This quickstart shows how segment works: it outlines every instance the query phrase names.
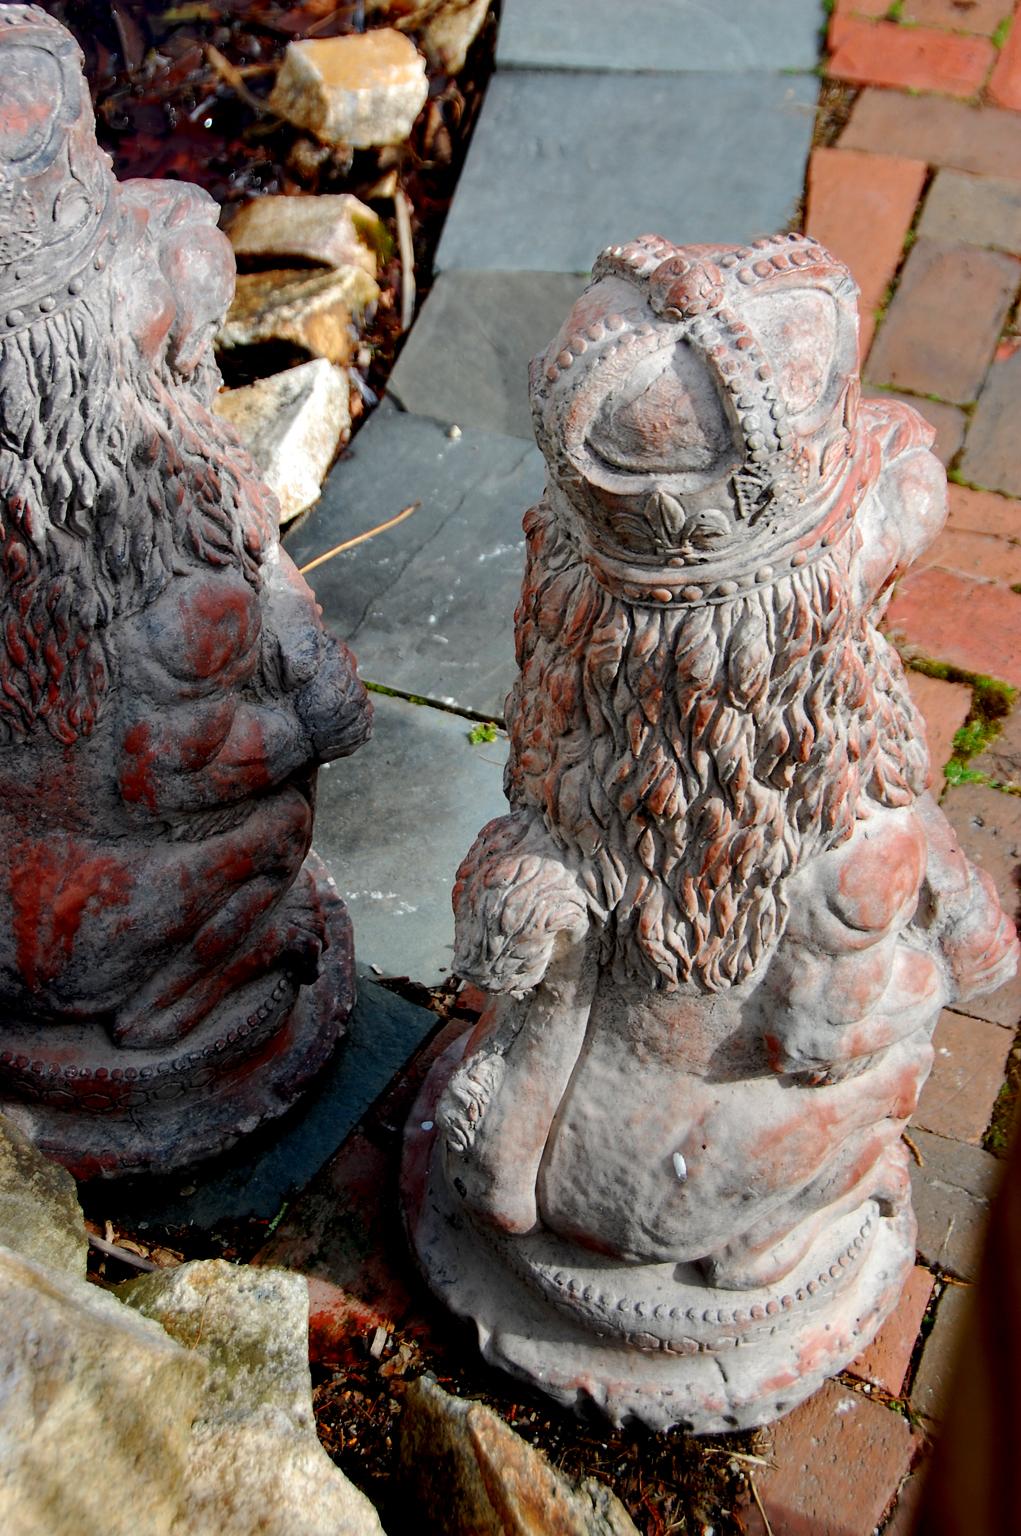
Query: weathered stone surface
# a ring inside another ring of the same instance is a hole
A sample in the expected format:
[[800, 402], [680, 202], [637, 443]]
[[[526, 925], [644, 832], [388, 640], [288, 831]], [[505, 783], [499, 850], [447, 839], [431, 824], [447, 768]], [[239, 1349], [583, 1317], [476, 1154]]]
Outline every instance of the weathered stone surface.
[[[711, 1432], [766, 1422], [793, 1407], [859, 1354], [892, 1308], [915, 1259], [906, 1148], [899, 1137], [933, 1059], [930, 1038], [940, 1007], [992, 989], [1016, 968], [1018, 941], [990, 883], [968, 864], [925, 786], [928, 767], [898, 659], [868, 621], [880, 592], [937, 534], [945, 516], [945, 480], [923, 421], [895, 402], [858, 402], [856, 288], [846, 267], [807, 236], [782, 234], [745, 248], [677, 247], [651, 234], [602, 252], [589, 286], [530, 373], [534, 426], [548, 469], [546, 493], [526, 516], [527, 566], [515, 623], [519, 672], [507, 703], [509, 811], [484, 827], [459, 868], [454, 894], [456, 974], [491, 994], [481, 1019], [434, 1064], [406, 1125], [403, 1199], [413, 1248], [437, 1295], [477, 1327], [484, 1356], [573, 1407], [589, 1398], [612, 1418]], [[795, 839], [788, 865], [767, 863], [778, 836]], [[815, 703], [801, 724], [785, 704], [809, 689]], [[870, 740], [868, 769], [852, 740]]]
[[[437, 268], [586, 272], [596, 251], [632, 228], [654, 229], [679, 240], [696, 230], [705, 241], [750, 239], [764, 230], [785, 226], [801, 193], [814, 116], [816, 83], [811, 77], [757, 74], [635, 75], [513, 70], [495, 75], [490, 84], [437, 255]], [[677, 145], [698, 143], [698, 154], [678, 154]]]
[[890, 22], [874, 22], [853, 17], [836, 18], [830, 29], [831, 55], [826, 69], [831, 77], [859, 84], [931, 92], [966, 98], [974, 97], [984, 84], [996, 57], [992, 43], [986, 38], [918, 27], [906, 28]]
[[[344, 874], [355, 927], [358, 959], [385, 975], [406, 975], [428, 986], [447, 978], [453, 963], [453, 918], [450, 901], [454, 870], [478, 823], [502, 811], [502, 773], [507, 751], [506, 737], [472, 746], [469, 737], [473, 722], [447, 712], [377, 694], [374, 742], [351, 764], [354, 774], [335, 786], [329, 771], [321, 777], [317, 840], [328, 865], [334, 856]], [[400, 798], [391, 794], [394, 782], [403, 786]]]
[[848, 265], [860, 289], [860, 356], [863, 360], [868, 354], [876, 324], [876, 316], [900, 262], [904, 244], [927, 173], [925, 162], [831, 148], [815, 148], [809, 164], [805, 229]]
[[[952, 789], [945, 798], [944, 810], [967, 857], [983, 868], [993, 881], [1005, 910], [1017, 919], [1019, 911], [1019, 889], [1021, 885], [1021, 799], [978, 784], [968, 784]], [[970, 999], [963, 1010], [972, 1016], [998, 1023], [1013, 1031], [1021, 1019], [1021, 977], [1016, 976], [991, 994]], [[975, 764], [981, 772], [981, 759]]]
[[1015, 254], [1021, 253], [1021, 182], [969, 174], [946, 168], [938, 173], [927, 196], [919, 225], [919, 233], [925, 237], [949, 243], [962, 242], [990, 247]]
[[946, 245], [920, 238], [910, 252], [894, 298], [869, 356], [868, 380], [921, 394], [933, 393], [948, 401], [966, 403], [977, 398], [1021, 276], [1021, 267], [1012, 257], [966, 245]]
[[[201, 1409], [206, 1363], [170, 1339], [162, 1329], [100, 1289], [0, 1248], [0, 1309], [3, 1315], [0, 1408], [0, 1520], [5, 1536], [70, 1536], [102, 1531], [110, 1536], [137, 1536], [143, 1519], [146, 1536], [185, 1536], [176, 1521], [183, 1500], [192, 1424]], [[191, 1529], [187, 1536], [205, 1536]]]
[[923, 1160], [920, 1167], [912, 1160], [910, 1167], [913, 1198], [918, 1222], [918, 1253], [925, 1264], [967, 1280], [975, 1279], [980, 1264], [990, 1205], [1002, 1178], [1004, 1164], [978, 1148], [912, 1127], [909, 1133]]
[[[813, 1398], [778, 1423], [773, 1431], [770, 1469], [755, 1468], [755, 1485], [775, 1536], [873, 1536], [910, 1465], [918, 1443], [907, 1421], [894, 1411], [833, 1383], [827, 1383]], [[756, 1505], [750, 1503], [741, 1515], [747, 1536], [766, 1536], [766, 1526]]]
[[301, 261], [333, 268], [361, 267], [373, 280], [377, 276], [378, 254], [389, 242], [384, 223], [372, 209], [351, 194], [325, 194], [317, 196], [267, 196], [254, 199], [237, 212], [226, 231], [238, 258], [282, 269]]
[[928, 1418], [940, 1419], [947, 1404], [960, 1358], [964, 1327], [974, 1303], [970, 1288], [947, 1284], [938, 1303], [934, 1325], [926, 1340], [911, 1391], [911, 1406]]
[[925, 160], [931, 165], [946, 166], [995, 177], [1014, 176], [1021, 178], [1021, 115], [994, 107], [976, 107], [936, 96], [915, 96], [871, 88], [861, 91], [839, 143], [843, 147]]
[[866, 1351], [848, 1367], [848, 1374], [880, 1387], [894, 1397], [901, 1395], [921, 1324], [933, 1289], [934, 1279], [931, 1272], [917, 1265], [909, 1276], [897, 1306]]
[[184, 1495], [178, 1526], [179, 1535], [209, 1532], [211, 1536], [250, 1536], [254, 1530], [269, 1536], [382, 1536], [382, 1527], [370, 1502], [340, 1473], [318, 1441], [313, 1413], [307, 1348], [308, 1294], [304, 1277], [284, 1271], [231, 1265], [211, 1259], [156, 1272], [121, 1286], [119, 1294], [128, 1307], [160, 1324], [170, 1336], [207, 1364], [202, 1400], [188, 1447]]
[[411, 1383], [404, 1395], [400, 1425], [400, 1466], [406, 1497], [414, 1501], [426, 1531], [448, 1536], [637, 1536], [636, 1526], [610, 1488], [590, 1477], [576, 1488], [483, 1403], [452, 1397], [427, 1376]]
[[930, 787], [936, 785], [934, 792], [938, 794], [943, 788], [943, 768], [952, 755], [955, 734], [964, 725], [972, 705], [972, 691], [966, 686], [934, 678], [910, 668], [906, 675], [911, 696], [925, 722], [930, 761]]
[[933, 1036], [934, 1066], [923, 1091], [914, 1118], [915, 1124], [942, 1136], [979, 1145], [989, 1125], [996, 1098], [1003, 1083], [1007, 1059], [1012, 1042], [1009, 1032], [997, 1024], [972, 1018], [949, 1010], [943, 1010]]
[[[199, 1180], [192, 1174], [157, 1183], [150, 1179], [118, 1184], [115, 1207], [121, 1220], [143, 1232], [154, 1227], [188, 1227], [201, 1234], [222, 1231], [225, 1223], [260, 1219], [265, 1223], [279, 1217], [335, 1153], [349, 1132], [436, 1023], [436, 1015], [377, 984], [365, 966], [360, 966], [357, 995], [342, 1048], [321, 1070], [298, 1115], [270, 1126], [203, 1169]], [[282, 1257], [278, 1262], [287, 1267], [303, 1268]]]
[[922, 397], [885, 390], [881, 391], [866, 389], [866, 395], [873, 398], [894, 399], [909, 405], [927, 420], [936, 432], [936, 439], [931, 449], [946, 467], [957, 454], [964, 440], [968, 419], [965, 413], [956, 406]]
[[378, 525], [417, 500], [421, 507], [398, 526], [333, 559], [311, 575], [329, 623], [350, 644], [366, 677], [402, 692], [469, 709], [489, 719], [502, 719], [505, 697], [514, 675], [512, 632], [524, 544], [520, 508], [542, 488], [542, 459], [534, 443], [468, 428], [452, 440], [442, 425], [397, 411], [385, 401], [358, 435], [337, 471], [328, 480], [318, 506], [287, 543], [299, 566], [337, 543]]
[[308, 363], [261, 380], [252, 385], [219, 393], [214, 403], [215, 412], [232, 425], [251, 454], [280, 505], [280, 521], [285, 524], [314, 503], [319, 497], [322, 482], [350, 425], [348, 376], [346, 372], [320, 357]]
[[74, 1181], [65, 1169], [41, 1156], [16, 1125], [0, 1114], [0, 1245], [30, 1260], [84, 1279], [86, 1269], [87, 1235]]
[[1015, 351], [993, 364], [979, 398], [961, 462], [961, 475], [978, 485], [1021, 498], [1021, 351]]
[[360, 34], [290, 42], [270, 99], [270, 108], [298, 126], [307, 128], [323, 141], [360, 148], [403, 143], [428, 95], [425, 61], [409, 38], [393, 28], [380, 28]]
[[451, 74], [457, 74], [463, 68], [468, 51], [481, 29], [490, 8], [491, 0], [445, 0], [428, 17], [421, 32], [421, 41], [427, 55], [438, 67]]
[[0, 604], [4, 635], [0, 783], [0, 1105], [39, 1147], [83, 1177], [177, 1167], [217, 1153], [291, 1105], [337, 1044], [353, 994], [350, 925], [338, 894], [309, 855], [317, 765], [355, 750], [369, 732], [370, 709], [348, 652], [326, 633], [311, 592], [280, 548], [269, 496], [230, 431], [211, 410], [219, 382], [210, 343], [232, 295], [236, 265], [211, 199], [196, 187], [171, 180], [117, 182], [99, 147], [80, 52], [69, 32], [37, 7], [4, 7], [0, 39], [0, 171], [6, 209], [0, 249], [0, 483], [9, 488], [4, 537], [11, 565]]
[[389, 392], [407, 411], [434, 418], [446, 425], [471, 426], [532, 441], [534, 436], [527, 395], [528, 365], [584, 287], [585, 278], [563, 273], [453, 271], [441, 274], [429, 295], [389, 380]]
[[586, 0], [584, 26], [578, 26], [577, 0], [504, 0], [497, 46], [497, 67], [637, 71], [715, 72], [799, 70], [810, 71], [816, 67], [822, 12], [819, 0], [771, 0], [769, 6], [749, 6], [741, 0], [714, 0], [710, 7], [696, 0], [628, 0], [626, 8], [611, 0]]
[[228, 349], [270, 342], [285, 342], [342, 367], [351, 360], [358, 337], [352, 320], [377, 300], [379, 291], [375, 281], [359, 267], [348, 267], [333, 271], [280, 270], [239, 275], [234, 300], [216, 338], [218, 347]]

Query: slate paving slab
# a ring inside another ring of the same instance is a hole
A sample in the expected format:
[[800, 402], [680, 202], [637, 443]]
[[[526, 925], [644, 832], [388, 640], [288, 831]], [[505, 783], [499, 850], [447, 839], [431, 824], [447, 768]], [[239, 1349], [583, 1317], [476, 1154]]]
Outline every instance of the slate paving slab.
[[492, 79], [436, 258], [439, 271], [451, 268], [586, 272], [603, 246], [653, 230], [675, 241], [743, 241], [786, 226], [801, 196], [804, 168], [812, 133], [817, 82], [813, 76], [750, 74], [645, 75], [510, 71]]
[[355, 932], [356, 957], [362, 965], [431, 985], [445, 978], [452, 959], [453, 921], [450, 898], [456, 869], [483, 824], [507, 809], [501, 786], [507, 741], [469, 743], [470, 719], [376, 693], [374, 738], [347, 762], [321, 772], [315, 843], [348, 903]]
[[245, 1139], [235, 1150], [218, 1156], [215, 1162], [167, 1179], [84, 1187], [83, 1196], [87, 1214], [101, 1217], [108, 1211], [121, 1223], [143, 1230], [150, 1225], [187, 1226], [208, 1232], [224, 1222], [254, 1217], [270, 1221], [321, 1169], [390, 1080], [436, 1025], [436, 1015], [403, 999], [372, 980], [361, 966], [358, 975], [358, 996], [345, 1039], [320, 1074], [312, 1091], [287, 1115], [266, 1130]]
[[819, 0], [699, 0], [585, 0], [583, 25], [579, 25], [579, 0], [504, 0], [496, 55], [498, 68], [534, 67], [629, 71], [727, 71], [813, 69], [817, 62], [819, 38], [826, 16]]
[[400, 412], [385, 401], [357, 438], [350, 455], [330, 477], [319, 504], [285, 544], [298, 566], [339, 542], [379, 524], [416, 500], [422, 506], [400, 525], [333, 559], [309, 575], [328, 623], [355, 651], [362, 677], [397, 690], [499, 719], [514, 673], [513, 614], [520, 590], [524, 559], [522, 516], [541, 494], [546, 471], [539, 450], [522, 439], [467, 429], [454, 441], [439, 423]]
[[390, 394], [409, 412], [434, 418], [447, 425], [470, 426], [534, 441], [528, 394], [528, 366], [532, 357], [545, 349], [559, 330], [588, 279], [569, 273], [453, 271], [441, 274], [426, 301], [388, 383]]

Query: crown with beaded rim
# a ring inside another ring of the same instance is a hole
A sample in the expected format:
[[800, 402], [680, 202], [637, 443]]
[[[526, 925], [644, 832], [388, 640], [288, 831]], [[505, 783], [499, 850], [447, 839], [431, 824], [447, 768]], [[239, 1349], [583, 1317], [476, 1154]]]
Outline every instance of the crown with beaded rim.
[[794, 233], [759, 240], [747, 247], [678, 247], [656, 235], [604, 250], [595, 265], [592, 279], [555, 342], [532, 364], [531, 391], [537, 438], [550, 466], [553, 498], [599, 581], [631, 600], [656, 605], [722, 600], [818, 558], [846, 532], [876, 472], [869, 438], [855, 429], [858, 408], [856, 287], [846, 267], [810, 237]]
[[72, 302], [83, 290], [91, 267], [101, 270], [108, 258], [103, 248], [112, 238], [115, 213], [110, 158], [97, 146], [92, 108], [82, 70], [83, 56], [71, 33], [42, 10], [30, 5], [0, 5], [0, 336], [11, 333]]

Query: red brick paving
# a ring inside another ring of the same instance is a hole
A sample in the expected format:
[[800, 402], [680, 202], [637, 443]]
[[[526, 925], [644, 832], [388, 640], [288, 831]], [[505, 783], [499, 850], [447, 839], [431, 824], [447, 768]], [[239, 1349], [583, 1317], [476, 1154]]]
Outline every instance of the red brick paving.
[[969, 577], [1008, 585], [1021, 584], [1021, 503], [997, 494], [979, 491], [952, 484], [949, 488], [949, 515], [943, 531], [920, 558], [918, 565], [936, 565]]
[[931, 393], [951, 402], [966, 403], [977, 399], [1009, 310], [1021, 280], [1021, 263], [1011, 256], [960, 243], [948, 244], [921, 238], [911, 249], [889, 310], [870, 353], [867, 374], [870, 383], [886, 384], [922, 395]]
[[943, 788], [943, 768], [953, 753], [953, 742], [956, 732], [963, 726], [972, 706], [972, 690], [967, 686], [938, 679], [912, 669], [906, 674], [911, 695], [925, 722], [931, 769], [930, 786], [936, 785], [937, 795]]
[[974, 107], [958, 101], [932, 96], [912, 96], [888, 90], [865, 88], [856, 101], [849, 121], [839, 141], [840, 147], [924, 160], [931, 165], [952, 167], [985, 175], [1021, 179], [1021, 115], [995, 107]]
[[950, 30], [991, 36], [1012, 11], [1012, 0], [905, 0], [899, 12], [903, 22], [919, 24], [925, 26], [944, 27]]
[[[775, 1536], [873, 1536], [910, 1466], [919, 1442], [905, 1417], [863, 1395], [829, 1381], [814, 1397], [772, 1427], [774, 1469], [754, 1469], [755, 1486]], [[754, 1503], [740, 1514], [748, 1536], [765, 1536], [766, 1526]]]
[[909, 1277], [897, 1307], [869, 1347], [848, 1369], [848, 1374], [879, 1387], [894, 1397], [901, 1396], [920, 1326], [928, 1305], [934, 1283], [934, 1276], [921, 1266], [916, 1266]]
[[861, 290], [860, 315], [860, 353], [863, 358], [868, 354], [876, 324], [876, 315], [899, 264], [904, 243], [927, 173], [925, 162], [821, 147], [812, 153], [808, 174], [806, 230], [848, 265]]
[[1004, 1078], [1012, 1038], [1009, 1032], [998, 1025], [943, 1009], [933, 1036], [934, 1064], [912, 1120], [913, 1124], [948, 1138], [976, 1145], [980, 1144], [990, 1122], [994, 1105]]
[[977, 95], [998, 57], [989, 39], [918, 27], [907, 28], [891, 22], [864, 20], [854, 16], [835, 16], [829, 34], [832, 51], [827, 72], [831, 77], [855, 83], [919, 90], [966, 98]]
[[913, 569], [899, 582], [883, 625], [894, 641], [906, 654], [938, 659], [970, 673], [989, 675], [1021, 688], [1021, 596], [1000, 585], [974, 579], [934, 566]]
[[1015, 110], [1021, 110], [1021, 26], [1015, 13], [1014, 22], [997, 58], [988, 86], [988, 98], [997, 105]]
[[968, 435], [960, 465], [962, 476], [976, 484], [1021, 498], [1021, 352], [1017, 351], [993, 363], [981, 393]]
[[943, 241], [959, 241], [990, 247], [1017, 254], [1021, 252], [1021, 182], [998, 178], [986, 178], [951, 169], [943, 169], [938, 172], [927, 196], [918, 227], [920, 235]]

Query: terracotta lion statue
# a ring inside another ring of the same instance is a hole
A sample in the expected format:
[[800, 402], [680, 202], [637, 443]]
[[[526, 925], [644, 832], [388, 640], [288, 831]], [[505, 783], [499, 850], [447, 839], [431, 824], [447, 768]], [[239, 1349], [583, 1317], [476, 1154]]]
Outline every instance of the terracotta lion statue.
[[[760, 1422], [793, 1405], [858, 1354], [893, 1305], [915, 1253], [903, 1128], [932, 1063], [931, 1031], [941, 1007], [996, 986], [1015, 969], [1018, 943], [987, 876], [968, 865], [930, 794], [924, 734], [898, 657], [876, 627], [891, 586], [945, 519], [945, 481], [928, 426], [906, 405], [859, 398], [856, 289], [846, 268], [808, 237], [791, 234], [741, 247], [675, 247], [655, 236], [605, 251], [559, 336], [531, 368], [535, 431], [550, 468], [546, 495], [526, 516], [527, 566], [515, 624], [519, 675], [508, 703], [510, 812], [484, 828], [456, 877], [457, 971], [492, 994], [477, 1030], [437, 1067], [411, 1122], [406, 1181], [412, 1236], [432, 1284], [478, 1324], [486, 1352], [568, 1402], [591, 1395], [613, 1415], [713, 1431]], [[443, 1220], [467, 1228], [456, 1249]]]
[[118, 185], [97, 142], [79, 51], [69, 33], [33, 6], [0, 7], [0, 518], [0, 768], [3, 878], [0, 882], [0, 1095], [39, 1143], [83, 1174], [169, 1166], [215, 1150], [287, 1105], [332, 1049], [351, 1003], [350, 929], [342, 905], [310, 853], [316, 765], [353, 750], [367, 737], [371, 712], [348, 651], [325, 632], [314, 598], [277, 541], [275, 505], [245, 450], [210, 408], [219, 383], [210, 343], [233, 295], [234, 261], [211, 199], [192, 185], [136, 181]]

